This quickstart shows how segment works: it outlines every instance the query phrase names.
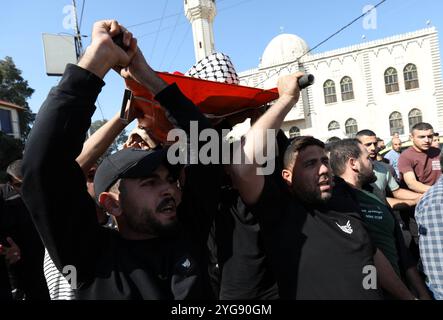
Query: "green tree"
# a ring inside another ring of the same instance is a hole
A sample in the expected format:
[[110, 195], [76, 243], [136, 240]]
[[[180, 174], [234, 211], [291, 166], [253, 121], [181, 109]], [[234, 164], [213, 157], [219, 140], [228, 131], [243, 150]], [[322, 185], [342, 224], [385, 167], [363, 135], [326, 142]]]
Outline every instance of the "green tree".
[[[106, 152], [101, 158], [103, 158], [117, 151], [122, 144], [128, 139], [128, 134], [127, 136], [126, 130], [123, 130], [113, 143], [110, 146]], [[91, 123], [90, 129], [89, 130], [89, 134], [91, 135], [95, 132], [107, 122], [109, 120], [103, 119], [105, 120], [97, 120]]]
[[30, 88], [27, 81], [21, 76], [22, 71], [18, 69], [14, 63], [12, 58], [7, 56], [4, 60], [0, 60], [0, 99], [13, 103], [22, 107], [26, 110], [18, 112], [19, 116], [20, 130], [22, 137], [22, 141], [25, 141], [30, 131], [34, 117], [26, 100], [34, 93], [34, 89]]

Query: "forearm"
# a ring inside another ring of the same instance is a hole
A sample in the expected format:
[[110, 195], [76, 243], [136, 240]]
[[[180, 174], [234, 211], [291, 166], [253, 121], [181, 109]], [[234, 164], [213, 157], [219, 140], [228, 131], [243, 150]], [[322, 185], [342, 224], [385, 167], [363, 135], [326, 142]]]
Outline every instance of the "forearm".
[[377, 276], [381, 285], [384, 290], [388, 292], [394, 297], [398, 299], [405, 300], [414, 300], [415, 298], [398, 276], [393, 269], [390, 263], [381, 251], [378, 248], [374, 257], [374, 261], [376, 266], [377, 272]]
[[287, 114], [296, 102], [293, 96], [282, 95], [272, 107], [265, 112], [265, 114], [258, 119], [247, 133], [245, 137], [242, 150], [249, 164], [250, 163], [257, 163], [256, 155], [266, 155], [266, 151], [268, 147], [267, 142], [268, 133], [271, 132], [275, 142], [275, 137], [283, 122]]
[[418, 273], [417, 269], [415, 267], [411, 267], [406, 270], [406, 276], [410, 284], [415, 290], [418, 295], [419, 299], [424, 300], [430, 300], [432, 299], [426, 287], [426, 286]]
[[78, 66], [96, 75], [96, 76], [102, 80], [107, 73], [113, 66], [108, 64], [108, 60], [105, 55], [96, 54], [101, 52], [94, 47], [90, 46], [86, 49], [84, 54], [78, 63]]
[[168, 84], [156, 74], [156, 73], [148, 64], [144, 64], [143, 66], [143, 70], [138, 70], [137, 75], [138, 75], [137, 80], [141, 84], [144, 86], [155, 96], [168, 86]]
[[420, 193], [422, 194], [428, 191], [431, 187], [420, 182], [415, 180], [413, 181], [408, 181], [407, 179], [406, 183], [409, 189], [418, 193]]
[[163, 88], [161, 91], [156, 94], [155, 98], [166, 112], [169, 120], [176, 126], [184, 130], [189, 136], [191, 129], [191, 123], [193, 122], [198, 125], [198, 133], [205, 129], [213, 127], [210, 122], [194, 104], [181, 92], [176, 84], [172, 84]]
[[416, 205], [416, 203], [421, 196], [423, 194], [401, 188], [400, 188], [392, 192], [395, 198], [403, 200], [414, 200]]
[[409, 209], [415, 205], [416, 205], [416, 200], [404, 200], [395, 198], [387, 197], [386, 199], [391, 208], [395, 210], [405, 210]]
[[115, 140], [118, 135], [123, 131], [126, 125], [120, 120], [120, 116], [118, 112], [112, 119], [107, 122], [95, 132], [85, 142], [81, 154], [77, 157], [76, 161], [80, 166], [85, 174], [86, 175], [88, 171], [106, 151], [109, 147]]

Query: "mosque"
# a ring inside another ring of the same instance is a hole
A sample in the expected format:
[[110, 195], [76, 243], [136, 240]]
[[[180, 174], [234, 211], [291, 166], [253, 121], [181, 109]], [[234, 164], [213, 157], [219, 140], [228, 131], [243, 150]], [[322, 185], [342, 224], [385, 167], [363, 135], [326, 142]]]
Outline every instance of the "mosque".
[[[288, 136], [312, 135], [324, 141], [331, 141], [338, 138], [353, 137], [360, 129], [372, 129], [379, 136], [387, 141], [397, 131], [402, 140], [407, 140], [412, 126], [421, 121], [432, 123], [436, 132], [443, 133], [443, 87], [438, 36], [438, 31], [433, 27], [424, 29], [321, 53], [310, 54], [308, 42], [293, 34], [280, 34], [271, 40], [265, 49], [257, 68], [239, 72], [240, 84], [251, 87], [268, 88], [276, 87], [278, 77], [298, 71], [315, 74], [316, 82], [301, 93], [301, 98], [286, 117], [282, 128]], [[214, 40], [212, 26], [216, 12], [216, 0], [184, 0], [185, 13], [192, 25], [195, 53], [197, 61], [214, 51]]]

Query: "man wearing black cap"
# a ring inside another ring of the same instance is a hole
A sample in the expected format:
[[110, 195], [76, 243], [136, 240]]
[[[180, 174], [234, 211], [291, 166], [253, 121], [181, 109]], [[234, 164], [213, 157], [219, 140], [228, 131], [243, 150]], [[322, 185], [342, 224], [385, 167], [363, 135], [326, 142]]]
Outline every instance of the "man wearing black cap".
[[[190, 127], [189, 120], [198, 121], [199, 131], [209, 127], [209, 123], [193, 104], [179, 91], [176, 85], [167, 86], [147, 64], [137, 47], [135, 38], [115, 21], [100, 21], [94, 25], [91, 44], [77, 66], [68, 64], [64, 75], [58, 86], [52, 89], [41, 109], [26, 147], [23, 168], [24, 178], [23, 191], [24, 197], [46, 247], [57, 268], [67, 275], [78, 299], [179, 299], [210, 298], [206, 267], [207, 255], [206, 242], [210, 224], [211, 203], [215, 203], [216, 174], [214, 166], [193, 165], [186, 167], [186, 182], [182, 191], [177, 182], [179, 168], [167, 164], [167, 150], [142, 150], [126, 149], [112, 155], [96, 170], [95, 189], [99, 203], [117, 218], [119, 232], [101, 228], [97, 222], [94, 202], [87, 192], [83, 173], [75, 160], [79, 153], [94, 110], [94, 102], [104, 84], [102, 78], [111, 68], [118, 69], [123, 76], [130, 76], [148, 88], [181, 128], [188, 132]], [[124, 32], [123, 43], [130, 48], [125, 52], [113, 43], [112, 37]], [[191, 190], [188, 185], [199, 186]]]

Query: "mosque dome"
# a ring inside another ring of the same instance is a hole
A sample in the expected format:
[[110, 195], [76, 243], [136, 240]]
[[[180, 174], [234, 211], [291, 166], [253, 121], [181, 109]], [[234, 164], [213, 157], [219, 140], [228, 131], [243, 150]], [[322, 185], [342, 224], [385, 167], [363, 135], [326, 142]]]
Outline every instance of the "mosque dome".
[[280, 34], [272, 39], [269, 43], [265, 49], [261, 59], [260, 67], [263, 68], [285, 63], [293, 61], [305, 53], [309, 50], [307, 43], [301, 38], [295, 35], [291, 34]]

